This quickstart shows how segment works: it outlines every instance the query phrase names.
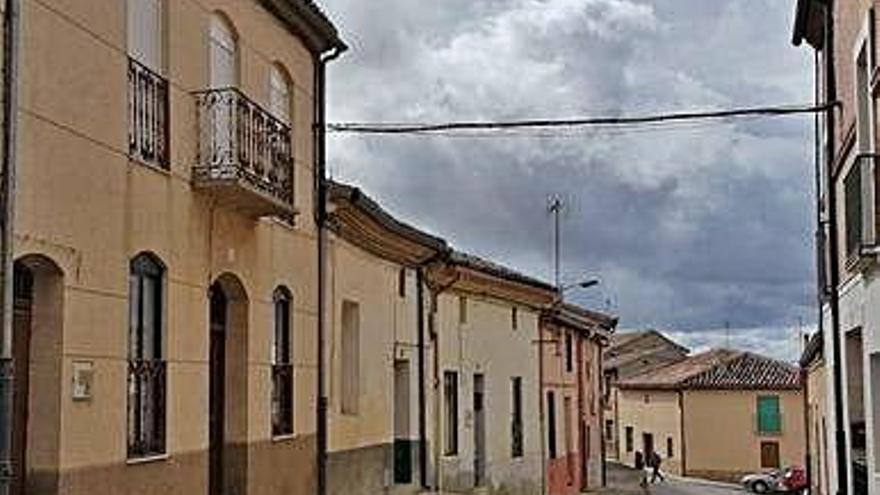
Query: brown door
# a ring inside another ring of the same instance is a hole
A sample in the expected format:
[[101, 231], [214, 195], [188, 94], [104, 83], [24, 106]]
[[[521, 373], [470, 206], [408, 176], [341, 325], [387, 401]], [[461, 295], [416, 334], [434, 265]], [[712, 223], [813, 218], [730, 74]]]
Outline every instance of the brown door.
[[590, 454], [589, 450], [590, 442], [590, 429], [585, 420], [581, 419], [580, 424], [580, 464], [581, 480], [580, 487], [581, 491], [586, 491], [589, 485], [588, 470], [588, 459]]
[[648, 459], [650, 459], [651, 455], [654, 451], [654, 441], [653, 434], [649, 433], [643, 433], [643, 453], [645, 457], [646, 463]]
[[29, 378], [29, 355], [31, 331], [33, 290], [33, 275], [27, 268], [16, 264], [14, 270], [13, 348], [14, 372], [12, 449], [13, 460], [15, 467], [15, 481], [12, 487], [12, 495], [25, 495], [27, 464], [27, 453]]
[[780, 461], [779, 444], [776, 442], [761, 442], [761, 468], [780, 468]]
[[224, 491], [223, 467], [224, 461], [225, 427], [225, 362], [227, 301], [222, 289], [215, 285], [209, 290], [210, 306], [210, 322], [209, 407], [209, 495], [222, 495]]

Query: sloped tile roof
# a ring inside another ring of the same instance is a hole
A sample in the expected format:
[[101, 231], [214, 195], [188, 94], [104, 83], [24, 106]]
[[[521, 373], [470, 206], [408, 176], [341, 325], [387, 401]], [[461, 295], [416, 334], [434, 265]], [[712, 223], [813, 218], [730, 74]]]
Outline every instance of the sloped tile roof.
[[538, 279], [524, 274], [500, 264], [477, 256], [456, 250], [451, 253], [450, 260], [455, 264], [492, 274], [498, 277], [536, 287], [548, 291], [555, 292], [555, 288], [553, 285]]
[[739, 355], [729, 359], [685, 380], [683, 384], [686, 388], [715, 389], [795, 389], [799, 388], [801, 383], [799, 371], [796, 367], [780, 361], [748, 352], [744, 352]]
[[719, 390], [796, 389], [800, 387], [800, 374], [796, 367], [783, 362], [749, 352], [726, 349], [716, 349], [692, 356], [680, 362], [644, 373], [622, 381], [618, 384], [621, 388], [644, 389], [715, 389]]

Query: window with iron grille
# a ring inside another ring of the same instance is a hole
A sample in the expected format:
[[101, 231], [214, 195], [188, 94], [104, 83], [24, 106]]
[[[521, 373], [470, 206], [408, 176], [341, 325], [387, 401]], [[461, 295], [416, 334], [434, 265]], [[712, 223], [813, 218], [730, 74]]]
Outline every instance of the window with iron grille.
[[129, 458], [134, 458], [161, 454], [165, 453], [166, 366], [162, 353], [163, 299], [163, 286], [164, 268], [157, 259], [147, 254], [141, 254], [134, 258], [130, 265], [129, 310], [128, 389], [127, 407], [128, 411], [127, 441]]
[[845, 207], [845, 227], [846, 255], [849, 257], [857, 255], [862, 239], [862, 201], [861, 170], [857, 162], [850, 170], [846, 176], [844, 181]]
[[522, 377], [513, 377], [511, 381], [512, 389], [512, 409], [511, 454], [513, 458], [522, 457], [524, 452], [523, 439], [523, 425], [522, 402]]
[[272, 396], [271, 407], [273, 436], [288, 435], [293, 434], [293, 367], [291, 361], [291, 339], [290, 330], [291, 308], [291, 295], [288, 289], [284, 287], [280, 287], [275, 290], [273, 297], [274, 309], [274, 330], [272, 376]]
[[129, 62], [128, 73], [129, 154], [133, 159], [167, 169], [169, 165], [169, 97], [168, 82], [163, 75], [164, 61], [163, 53], [164, 15], [164, 0], [127, 0], [127, 29]]

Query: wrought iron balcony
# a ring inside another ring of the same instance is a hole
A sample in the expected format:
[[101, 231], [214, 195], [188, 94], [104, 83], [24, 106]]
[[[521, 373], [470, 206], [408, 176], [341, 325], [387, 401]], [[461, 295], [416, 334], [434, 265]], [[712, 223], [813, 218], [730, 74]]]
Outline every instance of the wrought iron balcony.
[[129, 57], [128, 78], [129, 118], [129, 155], [134, 159], [166, 169], [169, 169], [169, 96], [167, 80], [142, 64]]
[[293, 163], [290, 128], [235, 88], [225, 88], [205, 91], [196, 93], [200, 134], [197, 162], [193, 170], [193, 181], [196, 187], [210, 191], [232, 206], [254, 216], [273, 216], [288, 217], [295, 213], [293, 202]]

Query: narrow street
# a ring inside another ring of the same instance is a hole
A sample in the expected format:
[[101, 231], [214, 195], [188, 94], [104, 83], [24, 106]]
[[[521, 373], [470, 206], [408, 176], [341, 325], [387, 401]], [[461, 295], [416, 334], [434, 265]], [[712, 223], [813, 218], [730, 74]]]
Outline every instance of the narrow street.
[[669, 479], [665, 482], [652, 485], [649, 486], [649, 492], [653, 495], [725, 495], [744, 494], [748, 492], [740, 488], [732, 485], [731, 486], [709, 482], [676, 479], [676, 480]]
[[701, 480], [685, 479], [668, 479], [664, 482], [648, 485], [647, 490], [638, 486], [638, 472], [630, 468], [611, 462], [608, 466], [608, 488], [601, 492], [604, 495], [640, 495], [644, 494], [659, 495], [744, 495], [748, 492], [737, 486]]

